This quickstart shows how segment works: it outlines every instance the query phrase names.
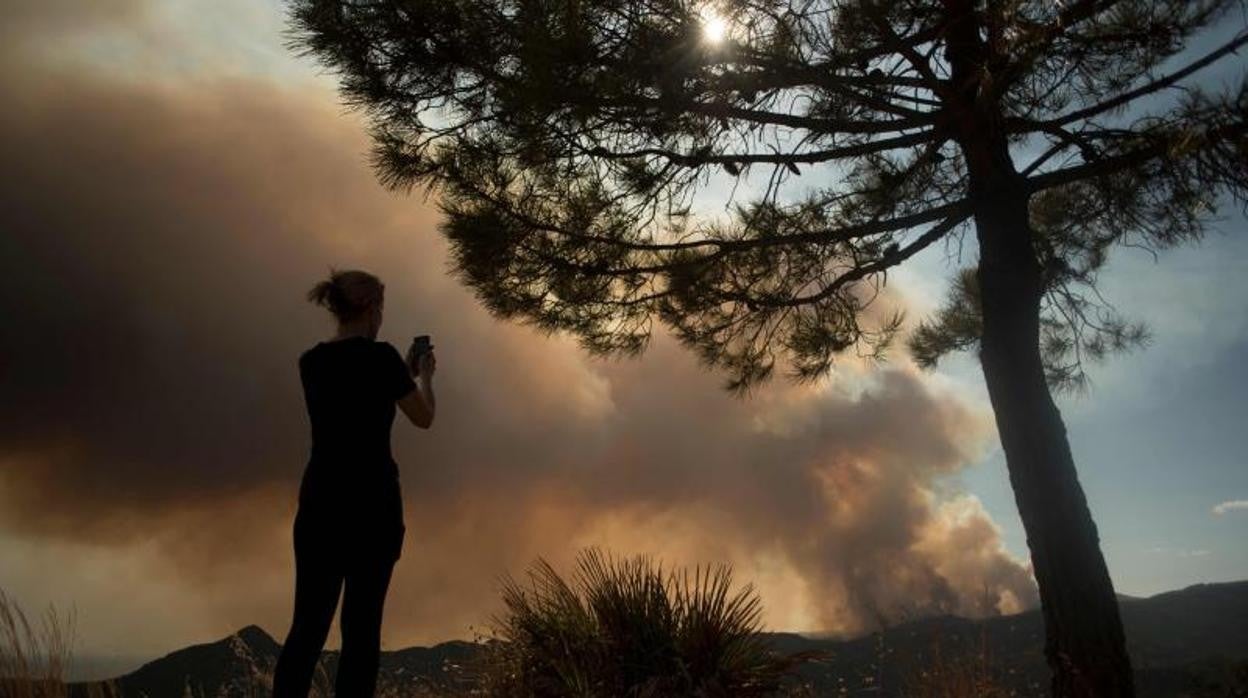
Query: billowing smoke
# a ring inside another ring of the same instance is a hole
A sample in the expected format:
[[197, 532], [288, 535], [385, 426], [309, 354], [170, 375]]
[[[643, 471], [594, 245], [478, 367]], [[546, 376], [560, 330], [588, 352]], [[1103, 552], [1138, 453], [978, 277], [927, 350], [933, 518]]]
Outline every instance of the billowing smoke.
[[[601, 545], [617, 553], [652, 553], [669, 565], [731, 561], [739, 581], [757, 585], [772, 628], [853, 631], [931, 611], [978, 614], [1015, 610], [1035, 602], [1030, 572], [1003, 550], [995, 526], [973, 497], [937, 496], [939, 480], [980, 457], [992, 438], [992, 416], [939, 389], [904, 363], [870, 373], [852, 365], [828, 386], [800, 388], [776, 381], [745, 402], [732, 399], [689, 353], [659, 332], [643, 360], [610, 362], [587, 359], [570, 339], [496, 322], [447, 275], [433, 204], [384, 192], [367, 169], [362, 128], [324, 91], [242, 80], [146, 87], [93, 74], [28, 67], [0, 79], [9, 104], [0, 114], [0, 315], [0, 554], [17, 561], [0, 581], [33, 591], [55, 563], [58, 591], [82, 594], [78, 626], [96, 647], [170, 646], [211, 638], [256, 621], [281, 638], [289, 621], [293, 576], [290, 525], [308, 441], [295, 360], [301, 349], [333, 332], [327, 314], [305, 302], [302, 294], [332, 266], [377, 272], [388, 286], [383, 338], [402, 348], [414, 333], [432, 333], [439, 354], [439, 420], [429, 432], [395, 421], [395, 451], [402, 475], [409, 537], [387, 603], [386, 646], [469, 636], [497, 607], [497, 576], [520, 573], [539, 554], [564, 567], [581, 545]], [[121, 607], [93, 607], [106, 590], [135, 600], [158, 595], [168, 619], [114, 638]], [[105, 573], [111, 561], [125, 560], [126, 574]]]

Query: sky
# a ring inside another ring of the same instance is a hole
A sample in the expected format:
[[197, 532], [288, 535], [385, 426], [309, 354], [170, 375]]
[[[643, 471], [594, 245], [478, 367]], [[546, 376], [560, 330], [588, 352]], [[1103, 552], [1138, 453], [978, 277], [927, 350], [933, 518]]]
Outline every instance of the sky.
[[[74, 612], [80, 676], [110, 675], [188, 644], [214, 640], [255, 622], [281, 641], [289, 624], [293, 598], [292, 519], [309, 442], [295, 358], [334, 331], [328, 315], [302, 296], [330, 267], [370, 269], [387, 283], [386, 317], [379, 338], [402, 348], [413, 334], [432, 333], [438, 352], [438, 420], [427, 432], [396, 421], [394, 434], [408, 533], [387, 600], [383, 648], [474, 637], [500, 608], [497, 581], [542, 557], [564, 570], [585, 545], [657, 557], [670, 566], [730, 562], [737, 582], [755, 585], [770, 629], [854, 633], [938, 609], [970, 615], [1016, 611], [1036, 603], [1026, 547], [978, 366], [968, 354], [921, 372], [901, 354], [878, 366], [847, 359], [825, 382], [802, 388], [776, 380], [742, 401], [659, 328], [642, 359], [610, 361], [587, 357], [573, 339], [495, 320], [450, 276], [433, 200], [384, 191], [367, 165], [363, 123], [339, 104], [332, 77], [284, 48], [282, 6], [276, 1], [7, 0], [0, 30], [0, 211], [0, 561], [0, 587], [32, 614], [49, 605]], [[1151, 255], [1119, 249], [1102, 279], [1101, 290], [1122, 312], [1150, 324], [1152, 346], [1093, 368], [1090, 393], [1058, 398], [1113, 581], [1120, 594], [1148, 595], [1197, 583], [1248, 579], [1248, 389], [1248, 240], [1243, 219], [1231, 208], [1200, 245]], [[936, 307], [958, 262], [935, 248], [890, 277], [892, 296], [916, 318]], [[1233, 63], [1202, 79], [1232, 80], [1244, 67]]]

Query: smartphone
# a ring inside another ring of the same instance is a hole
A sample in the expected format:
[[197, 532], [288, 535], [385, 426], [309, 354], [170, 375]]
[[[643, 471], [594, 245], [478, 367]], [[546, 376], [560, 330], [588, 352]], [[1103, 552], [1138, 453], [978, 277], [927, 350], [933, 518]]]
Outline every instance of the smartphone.
[[413, 372], [418, 375], [421, 355], [431, 350], [432, 347], [430, 335], [417, 335], [413, 341]]

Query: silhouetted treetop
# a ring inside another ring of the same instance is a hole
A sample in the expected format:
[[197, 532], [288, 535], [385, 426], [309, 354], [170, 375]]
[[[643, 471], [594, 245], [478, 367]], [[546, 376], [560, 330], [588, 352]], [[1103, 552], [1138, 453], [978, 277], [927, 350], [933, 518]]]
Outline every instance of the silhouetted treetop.
[[[455, 271], [496, 315], [572, 332], [594, 353], [639, 353], [657, 315], [708, 363], [728, 369], [737, 393], [771, 374], [778, 348], [789, 354], [798, 381], [823, 376], [837, 353], [853, 347], [882, 351], [901, 324], [899, 313], [866, 313], [889, 269], [949, 235], [960, 241], [978, 195], [968, 177], [970, 159], [994, 157], [976, 141], [986, 122], [1005, 133], [1029, 198], [1036, 254], [1044, 270], [1045, 368], [1052, 385], [1079, 385], [1083, 359], [1145, 341], [1144, 328], [1121, 319], [1095, 293], [1096, 276], [1114, 243], [1162, 248], [1199, 236], [1223, 193], [1244, 202], [1247, 98], [1244, 84], [1212, 92], [1190, 78], [1248, 43], [1245, 30], [1184, 61], [1173, 60], [1197, 33], [1222, 21], [1244, 23], [1243, 0], [747, 1], [298, 0], [292, 3], [293, 45], [338, 72], [346, 101], [368, 113], [375, 146], [372, 160], [384, 184], [399, 189], [421, 183], [439, 190]], [[960, 276], [942, 313], [920, 326], [911, 347], [923, 364], [977, 342], [973, 280]], [[713, 175], [733, 179], [759, 170], [765, 180], [725, 223], [690, 215], [695, 193]], [[722, 41], [709, 39], [704, 28], [714, 15], [727, 27]]]

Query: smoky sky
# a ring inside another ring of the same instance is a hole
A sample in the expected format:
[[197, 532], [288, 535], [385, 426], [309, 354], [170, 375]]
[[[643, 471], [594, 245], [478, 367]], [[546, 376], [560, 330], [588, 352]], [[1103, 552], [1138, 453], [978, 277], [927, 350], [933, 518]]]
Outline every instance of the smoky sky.
[[[494, 320], [449, 275], [434, 202], [384, 191], [369, 171], [362, 125], [326, 91], [244, 79], [145, 84], [59, 68], [12, 70], [2, 73], [9, 104], [0, 113], [0, 530], [11, 538], [48, 545], [73, 542], [106, 556], [143, 546], [152, 551], [140, 582], [117, 582], [120, 593], [145, 594], [149, 584], [178, 590], [170, 615], [190, 614], [202, 640], [257, 622], [281, 639], [289, 622], [293, 573], [290, 527], [307, 447], [307, 425], [296, 365], [298, 352], [333, 333], [329, 317], [302, 296], [331, 267], [368, 269], [387, 283], [386, 315], [380, 338], [403, 347], [413, 334], [432, 333], [439, 357], [437, 423], [426, 432], [397, 419], [394, 431], [409, 534], [387, 601], [385, 635], [390, 645], [465, 637], [496, 609], [499, 574], [518, 574], [539, 555], [564, 568], [583, 545], [658, 556], [668, 565], [727, 562], [762, 594], [768, 625], [852, 632], [918, 612], [1007, 612], [1035, 602], [1030, 571], [1001, 548], [996, 527], [974, 500], [943, 491], [941, 480], [981, 456], [991, 440], [992, 417], [898, 360], [873, 371], [851, 364], [826, 386], [800, 388], [777, 380], [743, 402], [720, 390], [721, 379], [659, 330], [642, 360], [594, 361], [572, 339]], [[96, 626], [96, 645], [121, 648], [126, 640]], [[79, 609], [80, 627], [92, 628], [90, 606]], [[174, 646], [189, 639], [148, 629]]]

